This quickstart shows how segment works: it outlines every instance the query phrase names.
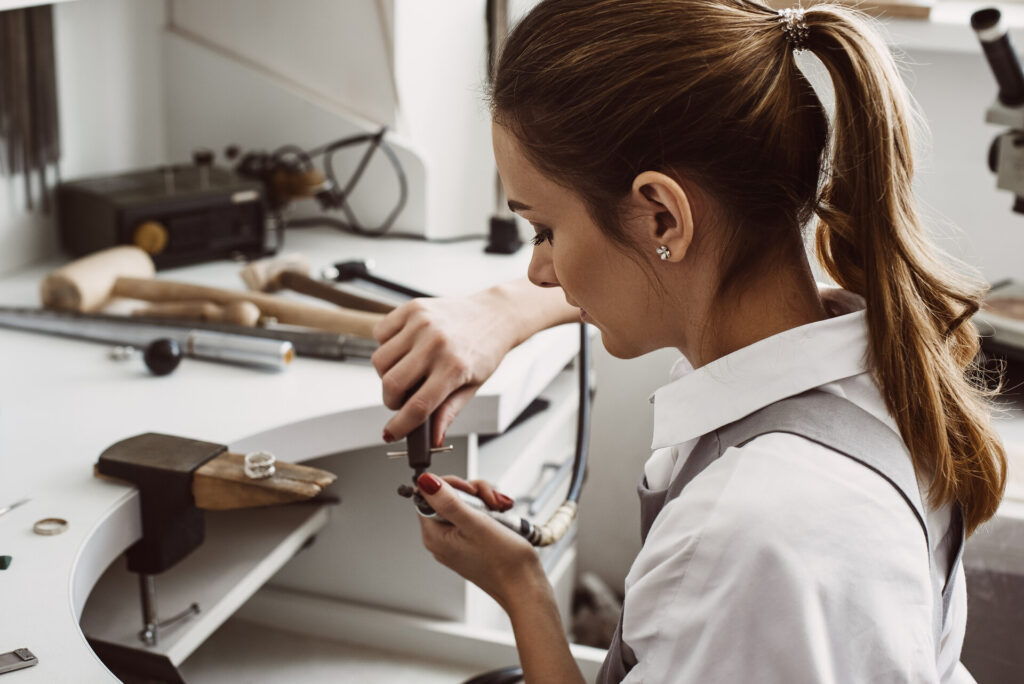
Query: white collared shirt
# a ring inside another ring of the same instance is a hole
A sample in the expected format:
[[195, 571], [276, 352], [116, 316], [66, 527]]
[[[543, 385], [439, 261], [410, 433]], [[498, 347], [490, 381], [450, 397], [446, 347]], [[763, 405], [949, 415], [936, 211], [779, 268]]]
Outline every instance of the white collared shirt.
[[[622, 636], [640, 661], [624, 681], [659, 683], [941, 682], [955, 684], [975, 681], [959, 663], [966, 621], [966, 592], [962, 566], [956, 575], [953, 599], [937, 663], [932, 633], [932, 584], [924, 538], [916, 517], [894, 487], [876, 473], [848, 457], [796, 435], [773, 432], [724, 453], [661, 510], [627, 576]], [[672, 381], [654, 393], [654, 451], [644, 469], [650, 489], [666, 488], [700, 437], [774, 402], [816, 388], [846, 398], [897, 430], [866, 367], [867, 327], [862, 309], [786, 331], [736, 351], [694, 371], [683, 358], [672, 368]], [[926, 512], [929, 536], [941, 562], [952, 549], [941, 547], [950, 518], [949, 506]]]

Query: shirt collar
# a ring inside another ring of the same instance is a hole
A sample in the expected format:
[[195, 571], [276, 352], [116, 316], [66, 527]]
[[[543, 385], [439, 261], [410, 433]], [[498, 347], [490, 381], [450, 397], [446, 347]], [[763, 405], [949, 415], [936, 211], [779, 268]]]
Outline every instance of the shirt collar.
[[683, 358], [673, 366], [670, 376], [673, 380], [656, 391], [650, 399], [654, 404], [654, 429], [652, 450], [682, 443], [703, 435], [746, 416], [765, 406], [824, 384], [863, 373], [867, 370], [867, 325], [864, 311], [860, 310], [794, 328], [761, 340], [694, 370]]

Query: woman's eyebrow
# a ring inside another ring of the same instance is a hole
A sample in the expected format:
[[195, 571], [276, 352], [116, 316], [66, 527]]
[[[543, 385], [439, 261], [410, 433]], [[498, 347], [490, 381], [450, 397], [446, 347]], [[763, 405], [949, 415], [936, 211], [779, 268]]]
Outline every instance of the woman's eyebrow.
[[531, 207], [521, 202], [514, 200], [508, 200], [507, 204], [509, 208], [512, 212], [516, 212], [526, 210], [531, 210]]

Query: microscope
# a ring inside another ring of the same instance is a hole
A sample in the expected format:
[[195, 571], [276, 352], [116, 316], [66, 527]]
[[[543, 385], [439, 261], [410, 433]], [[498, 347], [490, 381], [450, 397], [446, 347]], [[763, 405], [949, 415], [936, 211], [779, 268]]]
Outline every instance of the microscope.
[[[996, 137], [989, 148], [988, 166], [997, 177], [997, 188], [1014, 192], [1013, 212], [1024, 214], [1024, 72], [1010, 41], [1007, 28], [998, 9], [988, 8], [972, 13], [971, 25], [979, 40], [998, 85], [997, 99], [986, 110], [986, 122], [1008, 128]], [[993, 284], [981, 309], [973, 318], [982, 335], [985, 350], [1013, 361], [1024, 362], [1024, 284], [1008, 280]]]
[[986, 111], [986, 122], [1006, 126], [1009, 130], [998, 135], [990, 147], [988, 161], [990, 169], [997, 174], [997, 187], [1015, 193], [1013, 211], [1024, 214], [1024, 74], [1017, 56], [1010, 42], [1008, 32], [998, 9], [988, 8], [974, 12], [970, 22], [981, 43], [984, 53], [996, 79], [999, 89], [996, 101]]

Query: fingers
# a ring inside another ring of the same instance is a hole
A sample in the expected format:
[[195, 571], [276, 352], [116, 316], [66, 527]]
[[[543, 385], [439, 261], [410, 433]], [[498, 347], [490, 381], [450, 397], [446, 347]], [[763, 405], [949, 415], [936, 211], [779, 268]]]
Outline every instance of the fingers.
[[406, 397], [410, 389], [414, 387], [418, 382], [428, 375], [429, 370], [426, 359], [420, 355], [406, 353], [388, 370], [381, 377], [383, 401], [387, 407], [393, 410], [399, 410], [407, 401]]
[[434, 442], [433, 446], [438, 447], [443, 446], [445, 436], [454, 419], [480, 388], [480, 384], [470, 384], [462, 387], [451, 394], [434, 412], [434, 421], [433, 430]]
[[454, 488], [473, 495], [477, 495], [478, 491], [477, 485], [471, 482], [465, 480], [457, 476], [451, 475], [445, 475], [442, 479], [454, 487]]
[[492, 510], [505, 511], [511, 509], [514, 505], [514, 500], [506, 495], [499, 492], [488, 482], [483, 480], [476, 480], [468, 481], [453, 475], [446, 475], [441, 478], [454, 488], [478, 497]]
[[[402, 438], [415, 428], [423, 424], [440, 404], [456, 390], [466, 383], [466, 374], [460, 365], [449, 366], [433, 370], [419, 389], [403, 403], [398, 411], [385, 426], [385, 430], [396, 439]], [[399, 378], [415, 377], [415, 371], [408, 370], [405, 366], [414, 367], [417, 362], [406, 357], [387, 375], [396, 374]], [[392, 392], [399, 384], [398, 380], [390, 381], [385, 377], [384, 382]], [[411, 380], [406, 386], [411, 386], [415, 380]]]
[[476, 486], [477, 490], [475, 493], [491, 510], [505, 511], [511, 509], [515, 502], [509, 497], [496, 491], [490, 483], [480, 480], [471, 482]]
[[375, 350], [369, 359], [380, 377], [384, 378], [391, 369], [412, 350], [417, 332], [412, 328], [406, 327]]
[[413, 300], [394, 309], [389, 313], [375, 325], [372, 331], [373, 336], [381, 345], [385, 344], [388, 340], [405, 327], [406, 322], [410, 315], [416, 311], [420, 310], [422, 306], [417, 300]]
[[472, 508], [460, 499], [451, 485], [431, 473], [423, 473], [417, 481], [420, 492], [434, 511], [457, 528], [470, 532], [485, 529], [488, 524], [494, 524], [485, 514]]

